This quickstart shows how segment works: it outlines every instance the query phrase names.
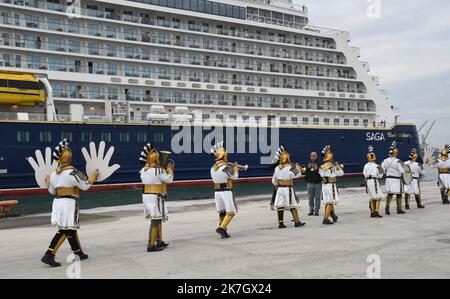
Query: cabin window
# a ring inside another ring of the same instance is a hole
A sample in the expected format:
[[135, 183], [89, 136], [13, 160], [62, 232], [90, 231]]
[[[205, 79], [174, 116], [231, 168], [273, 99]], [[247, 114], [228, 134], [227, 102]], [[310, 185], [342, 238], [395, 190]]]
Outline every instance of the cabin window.
[[17, 142], [22, 143], [26, 143], [30, 141], [30, 132], [26, 131], [18, 131], [17, 134]]
[[52, 133], [48, 131], [44, 131], [46, 132], [40, 132], [39, 134], [40, 142], [52, 142]]
[[345, 126], [349, 126], [350, 124], [350, 120], [348, 119], [344, 119], [344, 124]]
[[130, 141], [130, 134], [126, 132], [121, 132], [119, 135], [119, 141], [122, 143], [129, 143]]
[[144, 143], [148, 141], [147, 134], [148, 133], [141, 132], [137, 134], [137, 141], [143, 143]]
[[314, 118], [313, 121], [314, 126], [315, 125], [319, 125], [320, 121], [320, 119], [318, 118]]
[[89, 142], [93, 141], [93, 137], [91, 132], [82, 132], [81, 135], [81, 141], [84, 142]]
[[101, 135], [101, 140], [105, 142], [111, 142], [112, 138], [112, 134], [109, 132], [102, 132]]

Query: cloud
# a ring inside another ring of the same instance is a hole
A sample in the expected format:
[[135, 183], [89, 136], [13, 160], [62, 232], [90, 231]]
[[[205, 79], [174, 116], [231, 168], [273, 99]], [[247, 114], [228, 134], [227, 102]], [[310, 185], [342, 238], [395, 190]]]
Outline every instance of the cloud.
[[[418, 0], [402, 1], [381, 0], [381, 19], [368, 18], [367, 11], [369, 4], [368, 0], [304, 0], [304, 4], [309, 8], [310, 21], [313, 25], [349, 31], [352, 39], [351, 46], [360, 47], [362, 56], [361, 60], [368, 61], [371, 66], [371, 75], [379, 76], [383, 88], [387, 89], [391, 100], [395, 106], [401, 108], [402, 120], [413, 120], [419, 125], [426, 120], [437, 120], [437, 127], [431, 133], [430, 140], [438, 145], [445, 140], [450, 143], [450, 131], [447, 124], [450, 117], [450, 109], [446, 109], [446, 105], [450, 105], [450, 18], [447, 14], [450, 10], [450, 0], [436, 0], [422, 1]], [[297, 2], [303, 5], [302, 0]]]

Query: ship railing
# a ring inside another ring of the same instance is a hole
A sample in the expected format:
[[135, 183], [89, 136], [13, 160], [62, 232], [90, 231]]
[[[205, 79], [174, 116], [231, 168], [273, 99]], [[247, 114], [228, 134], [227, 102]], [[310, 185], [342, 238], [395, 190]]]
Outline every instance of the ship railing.
[[[283, 127], [329, 127], [381, 129], [393, 127], [397, 123], [378, 122], [344, 119], [333, 119], [329, 121], [304, 119], [300, 118], [296, 120], [263, 118], [243, 117], [245, 118], [204, 118], [189, 114], [190, 118], [184, 118], [180, 119], [170, 116], [166, 119], [161, 118], [147, 119], [143, 117], [125, 117], [115, 121], [113, 115], [112, 119], [105, 115], [99, 115], [92, 114], [88, 115], [84, 115], [81, 121], [74, 121], [85, 123], [113, 123], [124, 124], [128, 123], [139, 124], [180, 125], [180, 124], [204, 126], [260, 126]], [[0, 112], [0, 120], [5, 121], [21, 121], [25, 122], [42, 121], [46, 121], [46, 115], [38, 113], [28, 113]], [[69, 114], [58, 114], [56, 122], [73, 122]]]
[[[235, 78], [214, 73], [206, 75], [197, 72], [195, 76], [190, 73], [176, 71], [156, 72], [152, 71], [150, 66], [132, 69], [124, 67], [117, 67], [113, 68], [92, 66], [92, 67], [62, 63], [55, 59], [50, 62], [31, 61], [24, 58], [21, 60], [11, 60], [0, 59], [0, 66], [4, 67], [19, 68], [24, 68], [37, 71], [54, 71], [72, 73], [83, 73], [97, 75], [119, 76], [149, 79], [181, 81], [234, 85], [254, 87], [265, 87], [315, 91], [328, 92], [337, 92], [362, 95], [367, 91], [359, 84], [355, 75], [339, 75], [339, 72], [332, 72], [328, 73], [322, 72], [310, 72], [306, 73], [300, 70], [292, 72], [287, 72], [276, 69], [271, 70], [267, 69], [265, 74], [260, 74], [261, 78], [255, 78], [256, 74], [242, 76]], [[339, 81], [329, 82], [325, 80], [329, 78], [339, 79], [350, 83], [349, 87], [345, 84]], [[319, 82], [319, 89], [310, 80], [316, 79], [315, 76], [325, 81]], [[248, 64], [240, 64], [244, 69], [255, 68]], [[268, 73], [273, 73], [280, 76], [272, 76]], [[209, 60], [203, 63], [209, 64]], [[304, 80], [306, 76], [309, 80]], [[196, 65], [191, 62], [189, 64]]]
[[275, 0], [240, 0], [240, 1], [261, 5], [267, 5], [273, 8], [274, 7], [284, 8], [296, 10], [296, 11], [301, 12], [305, 14], [308, 14], [308, 9], [305, 5], [293, 4], [295, 3], [288, 4]]
[[[118, 13], [104, 12], [91, 9], [79, 8], [78, 14], [91, 17], [111, 19], [153, 26], [178, 29], [223, 35], [246, 38], [256, 40], [275, 42], [265, 35], [250, 34], [247, 30], [238, 30], [216, 29], [215, 26], [206, 26], [194, 25], [184, 22], [175, 22], [156, 20], [155, 18], [138, 16], [124, 15]], [[312, 26], [297, 22], [287, 21], [282, 21], [289, 27], [321, 33], [331, 33], [335, 34], [345, 32], [342, 31]], [[109, 32], [99, 29], [92, 33], [93, 36], [139, 41], [142, 37], [137, 35], [123, 37], [124, 34], [119, 32]], [[27, 20], [22, 23], [29, 27], [53, 30], [39, 24], [46, 24], [38, 19], [36, 20]], [[56, 31], [61, 31], [80, 34], [88, 31], [86, 27], [80, 26], [69, 30], [65, 30], [65, 26], [62, 24]], [[58, 11], [65, 11], [66, 7], [52, 4], [51, 6], [40, 5], [36, 8]], [[0, 0], [1, 3], [20, 6], [31, 6], [27, 1]], [[265, 17], [262, 22], [278, 24], [279, 20]], [[248, 14], [247, 19], [258, 21], [260, 15]], [[287, 44], [292, 44], [290, 39], [278, 39], [277, 42]], [[326, 47], [317, 45], [317, 47], [331, 49], [335, 49], [335, 45], [330, 45]], [[297, 45], [304, 45], [304, 43], [298, 42], [293, 43]], [[14, 20], [19, 20], [23, 18], [14, 18]], [[171, 44], [176, 45], [175, 40]], [[8, 18], [12, 20], [13, 17]]]
[[[177, 38], [171, 38], [164, 35], [155, 34], [150, 31], [139, 34], [134, 33], [118, 32], [96, 28], [88, 28], [87, 26], [69, 27], [63, 24], [56, 24], [38, 20], [29, 20], [19, 17], [18, 21], [27, 27], [32, 28], [38, 28], [52, 31], [74, 33], [91, 36], [112, 38], [127, 41], [132, 41], [166, 46], [171, 45], [182, 47], [195, 48], [220, 51], [225, 52], [241, 53], [262, 56], [303, 60], [299, 54], [295, 54], [294, 49], [278, 47], [276, 51], [270, 51], [254, 45], [250, 46], [236, 46], [228, 47], [216, 41], [210, 41], [204, 42], [204, 39], [198, 39], [198, 42], [190, 42]], [[258, 40], [267, 40], [271, 42], [278, 42], [289, 45], [293, 44], [302, 46], [313, 47], [324, 49], [336, 49], [335, 45], [332, 43], [312, 41], [306, 41], [299, 39], [289, 39], [281, 37], [269, 36], [263, 39], [254, 34], [222, 29], [226, 35], [247, 37]], [[44, 49], [45, 42], [41, 40], [25, 40], [19, 39], [9, 40], [3, 39], [3, 45], [39, 49]], [[80, 53], [81, 46], [73, 45], [66, 46], [63, 42], [57, 45], [51, 43], [46, 49], [55, 51]], [[107, 53], [102, 55], [114, 57], [118, 51], [105, 49], [105, 50], [92, 51], [96, 53]], [[311, 57], [310, 61], [324, 62], [328, 62], [329, 59], [324, 59], [325, 55], [319, 55], [316, 57]], [[328, 63], [339, 63], [336, 61], [331, 61]], [[83, 52], [90, 54], [87, 50]]]

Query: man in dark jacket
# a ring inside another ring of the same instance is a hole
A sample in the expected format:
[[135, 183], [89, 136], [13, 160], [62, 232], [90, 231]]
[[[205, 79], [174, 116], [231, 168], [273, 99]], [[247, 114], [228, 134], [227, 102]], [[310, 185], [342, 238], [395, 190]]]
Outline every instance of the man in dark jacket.
[[321, 194], [322, 184], [321, 186], [322, 180], [319, 171], [318, 156], [316, 152], [312, 152], [310, 155], [310, 161], [305, 167], [305, 173], [306, 177], [305, 178], [307, 182], [307, 190], [309, 198], [310, 213], [307, 215], [312, 216], [319, 216], [319, 214], [321, 203]]

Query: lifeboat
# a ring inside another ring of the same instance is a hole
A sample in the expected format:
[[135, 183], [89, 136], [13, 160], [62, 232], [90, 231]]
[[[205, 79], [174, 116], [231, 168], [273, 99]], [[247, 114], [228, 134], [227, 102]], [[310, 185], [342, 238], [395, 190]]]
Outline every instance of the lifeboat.
[[32, 74], [10, 72], [0, 71], [0, 105], [34, 106], [45, 103], [46, 98], [44, 85]]

